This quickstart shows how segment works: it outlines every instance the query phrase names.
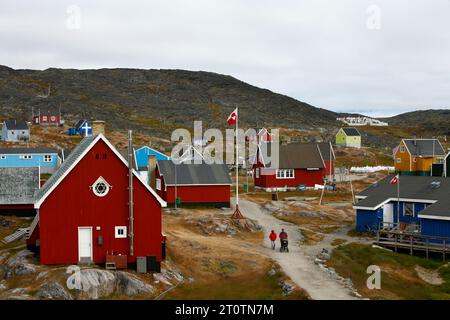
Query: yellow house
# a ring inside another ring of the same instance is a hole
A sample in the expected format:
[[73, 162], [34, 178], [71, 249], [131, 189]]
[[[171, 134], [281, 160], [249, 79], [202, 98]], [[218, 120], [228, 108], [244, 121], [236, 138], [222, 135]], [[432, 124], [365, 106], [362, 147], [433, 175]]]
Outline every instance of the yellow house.
[[396, 149], [394, 154], [395, 168], [397, 173], [409, 175], [431, 175], [432, 168], [432, 164], [443, 164], [445, 159], [445, 152], [441, 144], [438, 139], [403, 139]]

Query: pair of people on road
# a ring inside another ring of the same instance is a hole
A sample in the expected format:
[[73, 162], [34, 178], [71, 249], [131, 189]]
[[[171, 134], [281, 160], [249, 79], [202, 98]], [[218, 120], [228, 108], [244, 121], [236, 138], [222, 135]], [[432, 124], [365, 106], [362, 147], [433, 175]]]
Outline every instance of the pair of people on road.
[[[274, 230], [272, 230], [269, 236], [269, 238], [271, 241], [271, 245], [273, 250], [275, 250], [277, 235]], [[287, 240], [288, 238], [288, 236], [284, 229], [283, 228], [278, 236], [280, 240], [281, 245], [283, 245], [283, 240]]]

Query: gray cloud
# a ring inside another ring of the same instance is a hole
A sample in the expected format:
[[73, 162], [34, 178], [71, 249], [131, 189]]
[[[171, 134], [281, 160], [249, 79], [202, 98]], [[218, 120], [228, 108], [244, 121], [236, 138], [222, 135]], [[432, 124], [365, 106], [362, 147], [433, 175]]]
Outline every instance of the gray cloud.
[[[117, 1], [24, 1], [0, 0], [0, 63], [16, 68], [44, 69], [49, 67], [78, 68], [127, 67], [203, 70], [229, 74], [249, 83], [291, 96], [314, 105], [337, 111], [359, 112], [374, 115], [389, 115], [422, 108], [449, 108], [450, 94], [450, 19], [450, 0], [383, 1], [349, 0], [338, 1], [312, 0], [307, 1], [291, 0], [278, 1], [260, 0], [183, 0]], [[380, 30], [368, 30], [366, 23], [369, 15], [366, 11], [371, 4], [380, 8]], [[80, 7], [80, 29], [68, 29], [67, 22], [72, 16], [67, 11], [71, 4]]]

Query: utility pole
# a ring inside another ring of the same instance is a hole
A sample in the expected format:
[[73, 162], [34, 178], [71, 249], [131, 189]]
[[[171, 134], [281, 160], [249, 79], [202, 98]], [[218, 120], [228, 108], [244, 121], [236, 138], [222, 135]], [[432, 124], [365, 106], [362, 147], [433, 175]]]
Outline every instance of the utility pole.
[[128, 155], [129, 177], [129, 228], [130, 250], [130, 256], [134, 256], [134, 224], [133, 201], [133, 159], [132, 136], [132, 132], [130, 129], [128, 132]]

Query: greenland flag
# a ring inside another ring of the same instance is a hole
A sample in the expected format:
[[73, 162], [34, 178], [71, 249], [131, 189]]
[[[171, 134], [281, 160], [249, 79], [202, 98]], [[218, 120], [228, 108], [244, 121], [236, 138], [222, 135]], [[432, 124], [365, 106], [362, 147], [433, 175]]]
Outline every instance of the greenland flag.
[[390, 184], [394, 185], [398, 183], [399, 179], [399, 175], [394, 176], [391, 180], [390, 183]]
[[236, 124], [238, 115], [237, 107], [229, 116], [227, 120], [228, 125]]

